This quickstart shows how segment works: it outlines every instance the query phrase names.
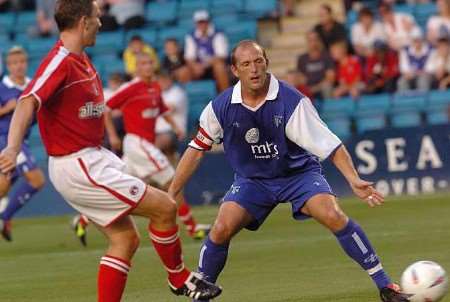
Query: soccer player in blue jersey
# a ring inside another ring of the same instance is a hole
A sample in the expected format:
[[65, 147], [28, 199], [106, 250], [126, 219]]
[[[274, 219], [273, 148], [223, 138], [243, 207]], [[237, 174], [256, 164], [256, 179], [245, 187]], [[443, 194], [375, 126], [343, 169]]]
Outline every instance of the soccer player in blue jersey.
[[384, 197], [372, 187], [372, 183], [362, 180], [355, 169], [349, 154], [339, 138], [330, 131], [322, 121], [309, 99], [284, 82], [278, 80], [267, 72], [268, 62], [264, 49], [254, 41], [246, 40], [239, 43], [231, 53], [232, 71], [240, 81], [233, 87], [226, 90], [206, 106], [200, 118], [200, 130], [185, 152], [177, 168], [175, 177], [169, 192], [173, 197], [178, 194], [196, 169], [205, 151], [210, 149], [213, 143], [223, 142], [226, 157], [235, 172], [235, 181], [225, 196], [213, 227], [200, 252], [199, 269], [212, 283], [216, 281], [226, 262], [230, 240], [242, 229], [257, 230], [274, 208], [281, 202], [291, 202], [293, 218], [299, 220], [311, 217], [329, 229], [336, 237], [344, 251], [365, 270], [379, 289], [382, 302], [407, 302], [407, 298], [400, 291], [399, 286], [393, 283], [385, 272], [375, 251], [361, 227], [341, 210], [335, 196], [323, 175], [319, 161], [329, 158], [345, 177], [356, 196], [367, 202], [372, 207], [384, 203]]
[[[11, 220], [15, 213], [19, 210], [44, 186], [45, 180], [44, 174], [37, 164], [26, 141], [25, 141], [19, 154], [17, 160], [17, 167], [11, 175], [0, 174], [0, 196], [7, 200], [7, 205], [4, 211], [0, 215], [1, 236], [8, 241], [12, 241], [11, 230]], [[22, 92], [30, 80], [26, 77], [27, 69], [27, 54], [23, 48], [19, 47], [13, 47], [7, 52], [6, 61], [8, 75], [4, 76], [0, 84], [0, 149], [4, 149], [7, 144], [7, 137], [12, 116], [16, 106], [16, 102]], [[12, 192], [8, 194], [11, 186], [19, 177], [23, 177], [25, 181], [21, 182], [17, 188]]]

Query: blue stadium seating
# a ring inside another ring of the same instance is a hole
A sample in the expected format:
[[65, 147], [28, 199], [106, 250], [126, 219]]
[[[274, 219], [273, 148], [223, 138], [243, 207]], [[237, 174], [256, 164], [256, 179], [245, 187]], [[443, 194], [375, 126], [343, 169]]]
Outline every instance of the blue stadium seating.
[[324, 100], [321, 106], [321, 115], [324, 119], [328, 120], [336, 117], [343, 118], [347, 118], [347, 119], [351, 117], [355, 110], [355, 103], [352, 98], [348, 97], [337, 99], [330, 99]]
[[21, 45], [25, 45], [26, 49], [28, 50], [28, 54], [30, 58], [31, 59], [35, 59], [39, 60], [42, 59], [55, 44], [57, 40], [55, 36], [50, 38], [40, 38], [30, 39], [26, 41], [28, 42], [20, 42]]
[[254, 1], [256, 0], [252, 1], [246, 1], [244, 6], [244, 10], [247, 15], [253, 16], [257, 18], [266, 17], [270, 16], [272, 13], [277, 11], [278, 7], [277, 1], [275, 0]]
[[429, 18], [433, 15], [437, 14], [437, 8], [435, 3], [425, 3], [423, 4], [418, 4], [415, 6], [415, 10], [414, 14], [416, 21], [420, 26], [422, 29], [426, 29], [426, 24]]
[[178, 12], [178, 17], [181, 18], [192, 18], [194, 12], [198, 10], [209, 10], [209, 1], [207, 0], [181, 0], [179, 5]]
[[211, 2], [211, 6], [210, 11], [213, 16], [215, 21], [217, 16], [225, 16], [229, 14], [234, 14], [244, 10], [244, 1], [242, 0], [212, 0]]
[[0, 34], [5, 34], [10, 32], [13, 28], [16, 18], [16, 14], [15, 14], [11, 12], [9, 13], [1, 13], [0, 16]]
[[397, 12], [405, 13], [414, 16], [415, 9], [414, 5], [406, 4], [398, 4], [394, 6], [394, 10]]
[[358, 133], [362, 133], [366, 131], [373, 130], [377, 130], [385, 128], [387, 123], [386, 124], [386, 119], [385, 115], [370, 115], [366, 116], [360, 116], [356, 118], [356, 128]]
[[326, 119], [325, 121], [327, 125], [340, 139], [344, 140], [351, 136], [351, 124], [350, 119], [349, 119], [345, 117], [334, 117], [332, 118]]
[[356, 115], [361, 114], [365, 115], [370, 114], [380, 114], [380, 113], [384, 114], [389, 112], [391, 95], [387, 94], [378, 94], [376, 95], [365, 95], [361, 97], [357, 103], [357, 108]]
[[397, 110], [397, 109], [408, 110], [415, 110], [420, 111], [424, 109], [426, 104], [426, 95], [423, 93], [409, 93], [405, 94], [399, 94], [395, 95], [392, 99], [392, 109]]
[[421, 116], [420, 112], [416, 110], [406, 109], [398, 108], [400, 109], [393, 109], [391, 112], [391, 124], [392, 126], [397, 128], [412, 127], [416, 127], [421, 125]]
[[124, 73], [124, 64], [122, 61], [122, 60], [117, 59], [109, 62], [108, 63], [108, 64], [103, 65], [102, 70], [103, 68], [102, 80], [105, 84], [110, 74], [115, 72], [119, 72]]
[[167, 38], [173, 38], [177, 39], [180, 44], [180, 45], [184, 45], [185, 36], [188, 32], [188, 29], [181, 27], [177, 26], [179, 27], [171, 27], [163, 28], [159, 31], [157, 43], [158, 48], [161, 48], [164, 42]]
[[147, 6], [146, 13], [146, 17], [149, 22], [158, 24], [159, 25], [170, 24], [175, 22], [177, 18], [177, 14], [178, 2], [173, 0], [161, 2], [160, 1], [151, 3]]
[[186, 83], [185, 87], [186, 91], [190, 105], [195, 104], [200, 104], [204, 106], [215, 97], [217, 93], [216, 88], [216, 83], [212, 80], [203, 80]]
[[232, 47], [238, 43], [240, 41], [244, 39], [256, 39], [257, 35], [257, 25], [256, 21], [241, 21], [243, 22], [236, 23], [232, 25], [231, 24], [226, 28], [223, 29], [228, 38], [229, 43], [230, 47]]
[[219, 16], [214, 17], [213, 20], [212, 20], [217, 29], [222, 30], [223, 32], [223, 30], [240, 22], [238, 19], [238, 16], [239, 15], [230, 13], [230, 14]]
[[17, 33], [26, 33], [30, 27], [36, 26], [36, 13], [34, 12], [25, 12], [25, 11], [18, 14], [16, 24], [15, 22], [14, 28], [14, 32]]
[[123, 50], [124, 46], [124, 35], [122, 31], [111, 32], [101, 33], [97, 36], [96, 43], [95, 47], [89, 49], [89, 52], [95, 55], [114, 54], [118, 54]]
[[147, 28], [138, 29], [134, 29], [126, 32], [125, 43], [129, 43], [128, 42], [132, 36], [137, 35], [141, 37], [146, 43], [151, 45], [152, 46], [156, 45], [157, 43], [157, 32], [156, 30], [152, 28], [146, 27]]
[[450, 96], [450, 90], [445, 91], [434, 91], [430, 92], [426, 109], [426, 116], [428, 124], [433, 124], [431, 125], [440, 124], [445, 124], [450, 122], [449, 118]]

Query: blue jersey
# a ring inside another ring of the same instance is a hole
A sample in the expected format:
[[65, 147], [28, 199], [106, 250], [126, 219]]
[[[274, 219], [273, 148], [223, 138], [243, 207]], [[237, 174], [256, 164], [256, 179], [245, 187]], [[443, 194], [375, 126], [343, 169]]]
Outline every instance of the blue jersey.
[[[0, 106], [5, 106], [9, 101], [13, 100], [17, 100], [26, 86], [29, 82], [29, 79], [27, 78], [24, 85], [20, 86], [14, 83], [8, 76], [4, 76], [0, 84]], [[0, 135], [4, 136], [8, 134], [11, 120], [13, 114], [13, 110], [10, 113], [0, 116]]]
[[213, 144], [222, 142], [226, 157], [237, 176], [248, 178], [261, 178], [265, 179], [285, 177], [298, 173], [321, 169], [319, 161], [328, 157], [341, 143], [338, 137], [331, 132], [323, 122], [308, 98], [286, 83], [278, 80], [271, 74], [269, 90], [265, 101], [256, 108], [249, 107], [243, 103], [240, 82], [223, 92], [204, 109], [200, 118], [200, 128], [198, 134], [190, 143], [190, 147], [201, 150], [209, 150]]

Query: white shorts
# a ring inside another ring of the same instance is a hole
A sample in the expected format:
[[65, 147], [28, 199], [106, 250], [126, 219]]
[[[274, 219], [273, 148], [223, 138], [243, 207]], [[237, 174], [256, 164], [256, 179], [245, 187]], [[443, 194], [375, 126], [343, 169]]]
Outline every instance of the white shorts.
[[148, 141], [134, 134], [127, 134], [123, 141], [123, 158], [122, 158], [126, 165], [127, 172], [142, 179], [149, 179], [159, 185], [160, 187], [168, 183], [174, 176], [174, 169], [165, 155], [161, 151]]
[[103, 148], [86, 148], [74, 153], [66, 156], [49, 158], [49, 173], [50, 179], [56, 189], [73, 208], [82, 214], [86, 215], [89, 219], [102, 226], [108, 226], [118, 219], [127, 214], [136, 207], [145, 194], [147, 186], [142, 180], [124, 173], [125, 165], [117, 156], [108, 150]]

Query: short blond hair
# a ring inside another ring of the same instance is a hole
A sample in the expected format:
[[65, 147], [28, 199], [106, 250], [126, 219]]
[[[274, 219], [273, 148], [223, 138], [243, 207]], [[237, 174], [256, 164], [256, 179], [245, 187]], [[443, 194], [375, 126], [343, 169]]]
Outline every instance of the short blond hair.
[[26, 51], [23, 47], [19, 46], [12, 46], [8, 51], [6, 55], [7, 58], [13, 55], [16, 55], [21, 54], [27, 57], [28, 57], [28, 55]]

